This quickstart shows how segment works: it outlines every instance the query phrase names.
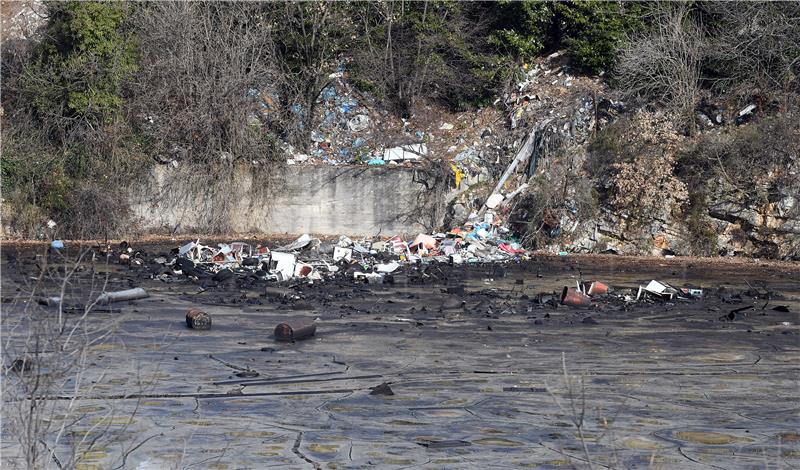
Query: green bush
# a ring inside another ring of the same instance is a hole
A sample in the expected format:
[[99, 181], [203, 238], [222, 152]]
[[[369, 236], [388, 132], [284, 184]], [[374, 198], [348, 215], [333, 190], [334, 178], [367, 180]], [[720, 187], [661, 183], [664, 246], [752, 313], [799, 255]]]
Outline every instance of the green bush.
[[554, 22], [558, 30], [558, 39], [580, 67], [592, 73], [596, 73], [611, 69], [616, 62], [619, 48], [627, 33], [643, 27], [641, 20], [642, 7], [635, 2], [612, 2], [592, 0], [557, 2], [552, 4], [554, 12]]
[[96, 123], [108, 123], [116, 116], [123, 104], [122, 91], [124, 83], [136, 68], [136, 54], [134, 36], [126, 28], [128, 4], [121, 2], [92, 2], [71, 1], [47, 3], [47, 9], [49, 18], [44, 39], [38, 46], [32, 58], [24, 67], [22, 86], [40, 118], [44, 120], [57, 119], [62, 126], [77, 118]]
[[554, 13], [550, 4], [542, 1], [512, 1], [504, 0], [492, 5], [493, 32], [489, 35], [488, 41], [500, 53], [525, 61], [533, 59], [545, 49], [548, 31], [551, 27]]

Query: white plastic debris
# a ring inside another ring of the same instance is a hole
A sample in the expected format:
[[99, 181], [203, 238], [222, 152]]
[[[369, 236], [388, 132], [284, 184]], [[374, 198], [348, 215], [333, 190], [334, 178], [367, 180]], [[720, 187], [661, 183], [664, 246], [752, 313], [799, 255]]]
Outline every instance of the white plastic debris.
[[295, 272], [296, 258], [294, 254], [273, 251], [270, 255], [270, 272], [279, 274], [283, 280], [289, 279], [293, 277]]
[[122, 301], [135, 300], [148, 297], [149, 295], [143, 288], [134, 288], [125, 290], [112, 292], [104, 292], [98, 297], [97, 302], [101, 304]]
[[655, 280], [651, 280], [645, 287], [640, 286], [635, 300], [639, 300], [644, 293], [648, 293], [653, 295], [671, 300], [678, 292], [678, 291], [667, 284]]
[[333, 261], [337, 262], [343, 259], [349, 262], [352, 260], [352, 249], [336, 246], [335, 248], [334, 246]]
[[370, 284], [379, 284], [383, 283], [384, 274], [380, 273], [367, 273], [355, 271], [353, 274], [354, 279], [357, 280], [365, 281]]
[[426, 156], [428, 152], [427, 146], [424, 144], [411, 144], [413, 145], [408, 145], [386, 149], [384, 152], [383, 160], [389, 162], [387, 161], [419, 160], [422, 156]]
[[749, 105], [738, 112], [738, 117], [742, 117], [749, 114], [756, 109], [756, 105], [755, 104], [751, 104]]
[[380, 273], [391, 273], [398, 269], [400, 265], [396, 262], [391, 262], [389, 263], [379, 264], [375, 266], [376, 271]]
[[370, 120], [368, 115], [363, 114], [359, 114], [348, 120], [347, 125], [351, 132], [359, 132], [364, 130], [368, 128]]
[[486, 204], [486, 205], [489, 209], [493, 209], [495, 208], [503, 201], [504, 197], [502, 194], [496, 193], [497, 194], [493, 194], [487, 199]]
[[183, 256], [190, 252], [193, 248], [199, 244], [199, 240], [195, 242], [190, 242], [184, 245], [179, 248], [179, 255]]
[[287, 251], [295, 251], [300, 250], [307, 247], [313, 243], [311, 242], [318, 243], [319, 240], [310, 236], [309, 234], [304, 234], [299, 237], [292, 243], [280, 248], [280, 250]]

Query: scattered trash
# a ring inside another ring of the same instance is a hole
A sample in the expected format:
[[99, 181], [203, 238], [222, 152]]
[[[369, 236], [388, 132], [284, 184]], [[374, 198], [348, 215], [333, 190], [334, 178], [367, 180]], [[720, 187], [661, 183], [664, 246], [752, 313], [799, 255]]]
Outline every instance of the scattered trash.
[[727, 315], [724, 315], [719, 318], [720, 321], [731, 321], [740, 320], [747, 316], [744, 312], [749, 310], [753, 310], [753, 306], [747, 306], [739, 308], [730, 311]]
[[[419, 234], [410, 241], [399, 236], [387, 237], [366, 237], [355, 241], [343, 235], [334, 243], [324, 243], [306, 233], [292, 242], [272, 250], [262, 245], [253, 246], [243, 242], [221, 243], [215, 248], [204, 245], [198, 239], [176, 248], [177, 257], [168, 263], [166, 258], [159, 257], [161, 263], [153, 268], [153, 276], [166, 281], [170, 275], [183, 275], [200, 282], [212, 281], [219, 284], [243, 278], [269, 282], [287, 282], [293, 280], [317, 281], [343, 275], [356, 281], [371, 284], [393, 283], [393, 274], [404, 268], [422, 274], [414, 279], [423, 280], [431, 275], [425, 273], [424, 265], [437, 262], [453, 264], [488, 262], [508, 262], [529, 259], [529, 254], [516, 240], [510, 237], [510, 232], [491, 211], [483, 220], [472, 220], [445, 233]], [[266, 291], [266, 297], [284, 299], [285, 292], [273, 293]]]
[[274, 332], [275, 339], [278, 341], [294, 341], [308, 338], [315, 335], [316, 329], [316, 324], [313, 319], [303, 318], [297, 318], [280, 323], [276, 326]]
[[382, 284], [384, 280], [384, 274], [380, 273], [368, 273], [355, 271], [353, 275], [354, 280], [364, 282], [370, 284]]
[[391, 273], [397, 270], [400, 266], [400, 264], [396, 262], [389, 262], [391, 263], [380, 264], [375, 266], [376, 271], [380, 273]]
[[284, 280], [292, 278], [295, 272], [296, 258], [294, 254], [279, 252], [270, 252], [270, 263], [269, 267], [270, 271], [282, 276], [277, 280]]
[[352, 258], [352, 251], [354, 250], [347, 248], [343, 248], [338, 246], [334, 248], [333, 261], [336, 262], [343, 260], [350, 262]]
[[664, 283], [652, 279], [647, 286], [640, 286], [636, 297], [637, 301], [641, 299], [643, 295], [649, 295], [658, 299], [667, 300], [671, 300], [678, 294], [678, 290]]
[[704, 293], [702, 289], [696, 288], [681, 288], [680, 290], [682, 293], [691, 297], [703, 297]]
[[53, 240], [51, 243], [51, 247], [54, 249], [59, 250], [64, 248], [64, 244], [62, 240]]
[[193, 308], [188, 311], [186, 315], [186, 321], [187, 327], [192, 329], [205, 330], [210, 328], [212, 323], [211, 318], [209, 314], [198, 309]]
[[492, 194], [487, 200], [485, 205], [490, 209], [494, 209], [504, 200], [504, 196], [501, 194]]
[[353, 132], [359, 132], [364, 130], [368, 128], [370, 120], [368, 116], [364, 114], [360, 114], [353, 117], [347, 123], [349, 129]]
[[295, 299], [299, 298], [291, 289], [283, 287], [271, 286], [265, 287], [265, 297], [270, 298], [282, 300]]

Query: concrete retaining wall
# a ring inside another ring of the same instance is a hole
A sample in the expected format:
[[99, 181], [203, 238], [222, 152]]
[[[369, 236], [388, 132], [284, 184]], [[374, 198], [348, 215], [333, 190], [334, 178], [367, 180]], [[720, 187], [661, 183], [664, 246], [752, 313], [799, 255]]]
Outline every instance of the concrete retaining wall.
[[338, 235], [412, 234], [424, 229], [424, 225], [440, 225], [441, 217], [433, 207], [424, 207], [442, 201], [444, 195], [426, 189], [424, 185], [414, 181], [420, 179], [420, 174], [410, 169], [365, 167], [361, 166], [340, 167], [326, 166], [289, 166], [276, 178], [265, 180], [249, 169], [231, 170], [234, 174], [222, 175], [218, 184], [209, 184], [197, 168], [175, 168], [160, 165], [153, 171], [139, 192], [133, 195], [132, 206], [138, 229], [147, 232], [171, 232], [179, 223], [183, 232], [195, 231], [200, 233], [221, 230], [244, 232]]

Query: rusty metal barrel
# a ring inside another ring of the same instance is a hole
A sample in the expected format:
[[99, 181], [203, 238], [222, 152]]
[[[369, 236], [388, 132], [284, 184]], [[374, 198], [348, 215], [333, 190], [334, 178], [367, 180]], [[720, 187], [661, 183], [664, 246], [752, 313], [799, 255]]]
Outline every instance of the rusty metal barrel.
[[207, 313], [195, 308], [192, 308], [187, 312], [186, 317], [186, 322], [188, 327], [194, 329], [202, 330], [209, 329], [212, 323], [210, 315]]
[[307, 318], [293, 318], [277, 325], [274, 331], [274, 336], [277, 341], [294, 341], [308, 338], [314, 335], [316, 331], [316, 324], [313, 319]]
[[[590, 283], [584, 283], [585, 287], [585, 292], [589, 295], [606, 295], [609, 291], [609, 287], [605, 284], [599, 281], [595, 281]], [[588, 284], [588, 286], [585, 285]]]
[[590, 297], [575, 288], [571, 287], [564, 287], [561, 296], [561, 303], [567, 305], [578, 307], [583, 306], [587, 306], [591, 305], [591, 301]]

